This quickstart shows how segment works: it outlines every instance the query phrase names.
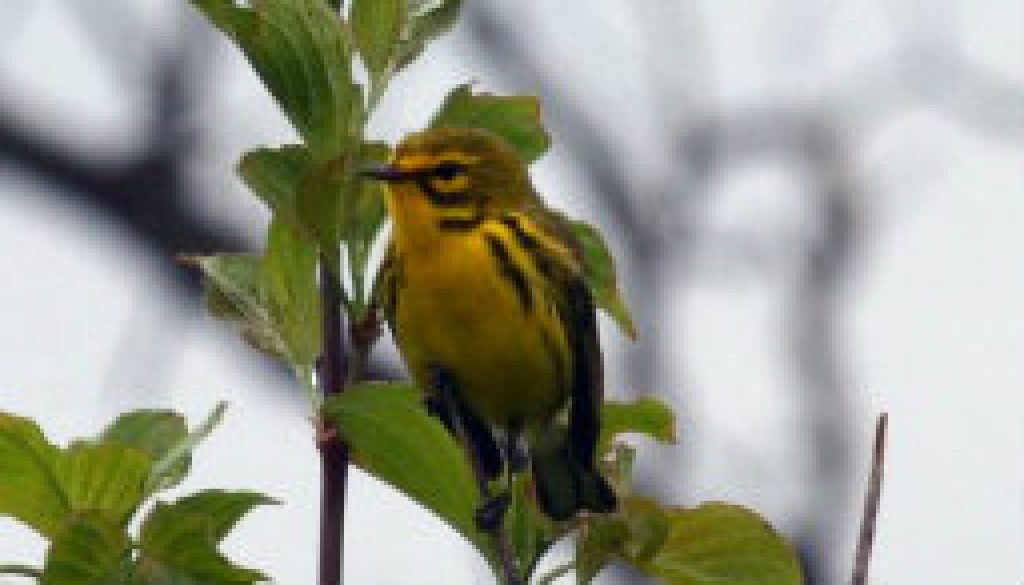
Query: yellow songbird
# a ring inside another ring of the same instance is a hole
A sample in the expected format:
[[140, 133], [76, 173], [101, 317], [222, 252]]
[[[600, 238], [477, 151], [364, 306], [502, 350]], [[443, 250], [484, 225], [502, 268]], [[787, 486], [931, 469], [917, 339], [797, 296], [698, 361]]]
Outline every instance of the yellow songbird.
[[461, 431], [484, 475], [494, 478], [502, 471], [502, 451], [512, 470], [522, 469], [526, 462], [519, 441], [526, 440], [539, 506], [549, 517], [563, 521], [583, 509], [602, 513], [615, 509], [615, 494], [596, 468], [595, 453], [602, 396], [602, 367], [593, 297], [584, 280], [581, 253], [566, 219], [545, 206], [532, 186], [525, 163], [503, 139], [483, 129], [437, 128], [409, 136], [397, 148], [390, 166], [366, 170], [365, 175], [388, 183], [388, 208], [393, 221], [392, 239], [378, 282], [377, 297], [392, 330], [399, 349], [417, 384], [427, 389], [449, 426]]

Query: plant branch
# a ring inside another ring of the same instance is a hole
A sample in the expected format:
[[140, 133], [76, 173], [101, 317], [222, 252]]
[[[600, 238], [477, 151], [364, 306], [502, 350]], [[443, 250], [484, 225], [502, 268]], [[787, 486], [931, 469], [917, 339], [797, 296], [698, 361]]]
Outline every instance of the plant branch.
[[[348, 465], [348, 447], [336, 434], [332, 434], [330, 440], [321, 445], [321, 509], [319, 585], [342, 585], [344, 576], [344, 528]], [[326, 257], [321, 257], [320, 267], [321, 319], [322, 350], [319, 368], [319, 381], [324, 398], [341, 393], [346, 385], [348, 364], [344, 348], [342, 308], [346, 300], [340, 281], [331, 274]], [[343, 0], [326, 0], [328, 5], [336, 12], [340, 13], [344, 6]]]
[[0, 564], [0, 574], [14, 575], [37, 579], [42, 578], [42, 570], [27, 565], [15, 564]]
[[500, 523], [491, 533], [494, 539], [501, 564], [504, 581], [504, 585], [525, 585], [519, 573], [504, 527], [504, 523]]
[[569, 562], [561, 565], [552, 570], [545, 575], [538, 581], [538, 585], [553, 585], [555, 581], [561, 577], [566, 575], [577, 567], [575, 563]]
[[[341, 585], [343, 578], [344, 515], [348, 465], [348, 448], [336, 435], [321, 445], [321, 457], [322, 463], [319, 585]], [[320, 282], [321, 306], [322, 346], [319, 376], [320, 387], [325, 397], [343, 392], [346, 378], [347, 360], [345, 353], [342, 324], [342, 293], [339, 281], [330, 274], [325, 262], [321, 260]]]
[[867, 581], [870, 558], [873, 545], [883, 477], [884, 460], [887, 426], [887, 413], [882, 413], [877, 419], [874, 441], [870, 476], [868, 488], [866, 495], [855, 559], [852, 581], [852, 585], [866, 585]]
[[356, 383], [367, 379], [369, 373], [369, 360], [370, 352], [382, 333], [378, 309], [372, 305], [367, 308], [363, 317], [351, 320], [349, 331], [349, 336], [352, 346], [351, 357], [347, 374], [349, 383]]

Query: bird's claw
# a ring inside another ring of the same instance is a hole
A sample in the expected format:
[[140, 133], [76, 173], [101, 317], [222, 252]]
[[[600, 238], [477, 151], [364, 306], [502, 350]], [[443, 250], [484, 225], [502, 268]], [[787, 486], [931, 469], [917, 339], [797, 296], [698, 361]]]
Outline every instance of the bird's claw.
[[511, 502], [511, 496], [507, 491], [499, 494], [487, 497], [481, 505], [475, 510], [475, 519], [477, 527], [482, 531], [487, 532], [492, 532], [496, 530], [500, 527]]
[[529, 455], [520, 443], [516, 440], [511, 440], [506, 444], [505, 455], [509, 472], [516, 474], [524, 472], [529, 464]]

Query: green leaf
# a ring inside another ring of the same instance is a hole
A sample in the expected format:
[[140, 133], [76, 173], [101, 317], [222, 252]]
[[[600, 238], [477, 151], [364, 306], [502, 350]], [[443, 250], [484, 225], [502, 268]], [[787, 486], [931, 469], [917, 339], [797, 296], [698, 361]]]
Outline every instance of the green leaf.
[[329, 398], [324, 404], [323, 415], [352, 447], [353, 459], [365, 471], [396, 488], [437, 515], [474, 544], [489, 559], [493, 559], [489, 540], [475, 528], [474, 514], [479, 498], [470, 467], [463, 451], [440, 422], [429, 415], [423, 406], [421, 393], [411, 385], [363, 383], [349, 388], [342, 394]]
[[336, 13], [322, 0], [260, 0], [243, 5], [233, 0], [190, 0], [214, 24], [232, 38], [242, 50], [271, 93], [319, 160], [337, 157], [358, 137], [362, 123], [362, 100], [359, 87], [351, 80], [351, 44], [347, 30]]
[[581, 528], [577, 541], [575, 565], [576, 569], [576, 581], [578, 585], [584, 585], [591, 582], [614, 558], [628, 536], [626, 524], [619, 515], [610, 517], [595, 519]]
[[0, 515], [9, 516], [31, 527], [44, 536], [51, 537], [57, 533], [63, 520], [70, 511], [70, 507], [56, 474], [56, 463], [60, 453], [58, 449], [47, 441], [36, 424], [31, 420], [0, 412]]
[[600, 467], [606, 477], [612, 484], [617, 494], [629, 494], [632, 490], [633, 471], [636, 455], [636, 449], [623, 442], [612, 442], [609, 451], [601, 454]]
[[618, 559], [635, 565], [645, 563], [660, 550], [669, 532], [669, 520], [664, 510], [653, 500], [635, 496], [621, 498], [619, 509], [616, 513], [592, 517], [581, 527], [577, 543], [576, 566], [577, 583], [582, 584], [590, 583], [611, 561]]
[[449, 93], [431, 122], [430, 127], [465, 127], [486, 129], [502, 137], [527, 162], [532, 162], [548, 149], [550, 138], [542, 123], [539, 100], [532, 96], [499, 96], [487, 94], [473, 94], [470, 85], [466, 84], [457, 87]]
[[300, 184], [296, 201], [296, 212], [303, 227], [320, 248], [320, 252], [327, 260], [332, 273], [341, 281], [341, 267], [339, 253], [341, 237], [341, 227], [339, 223], [339, 214], [342, 203], [353, 189], [355, 182], [351, 172], [352, 164], [349, 158], [343, 157], [312, 165]]
[[158, 503], [146, 518], [140, 530], [138, 570], [141, 583], [215, 585], [226, 584], [247, 584], [269, 580], [261, 572], [235, 565], [220, 552], [217, 546], [221, 537], [246, 510], [259, 503], [248, 496], [239, 496], [243, 501], [232, 503], [222, 510], [221, 505], [227, 504], [218, 496], [206, 496], [199, 494], [193, 499], [185, 499], [173, 504]]
[[418, 57], [423, 51], [428, 43], [446, 32], [455, 24], [463, 0], [405, 0], [407, 5], [407, 22], [402, 34], [396, 54], [396, 62], [395, 69], [402, 69]]
[[537, 506], [533, 495], [532, 480], [529, 472], [514, 477], [511, 502], [505, 520], [505, 527], [510, 545], [520, 568], [526, 576], [532, 574], [538, 562], [560, 535], [560, 528], [551, 520], [542, 515]]
[[238, 165], [238, 171], [250, 188], [273, 210], [275, 219], [287, 224], [298, 234], [317, 245], [321, 254], [325, 257], [332, 273], [340, 280], [340, 262], [338, 251], [341, 237], [338, 218], [340, 205], [345, 191], [353, 181], [350, 175], [350, 164], [347, 157], [339, 157], [317, 162], [309, 150], [300, 145], [290, 145], [274, 149], [259, 149], [245, 153]]
[[296, 229], [305, 229], [296, 211], [296, 202], [299, 185], [314, 163], [313, 156], [307, 148], [301, 145], [287, 145], [276, 148], [262, 148], [245, 153], [237, 165], [237, 171], [247, 185], [274, 213], [274, 217], [287, 223]]
[[[186, 439], [188, 432], [184, 417], [177, 413], [167, 410], [140, 410], [121, 415], [100, 434], [99, 440], [116, 442], [144, 451], [149, 454], [153, 461], [158, 461], [164, 457], [178, 444]], [[158, 477], [151, 475], [147, 482], [147, 493], [170, 488], [180, 483], [187, 474], [191, 461], [190, 455], [187, 451], [183, 457], [176, 460], [174, 464], [162, 470]]]
[[628, 537], [622, 544], [619, 555], [633, 564], [639, 564], [648, 561], [663, 548], [670, 531], [671, 521], [664, 508], [653, 499], [637, 496], [630, 496], [624, 500], [621, 514], [624, 520]]
[[262, 263], [260, 283], [266, 308], [287, 349], [290, 363], [298, 369], [311, 368], [320, 351], [320, 306], [317, 279], [317, 253], [314, 247], [299, 237], [293, 229], [280, 222], [272, 222], [268, 232], [267, 247]]
[[254, 347], [289, 364], [299, 372], [311, 369], [319, 350], [319, 297], [316, 282], [316, 251], [312, 244], [298, 236], [293, 229], [281, 221], [273, 221], [269, 230], [267, 249], [262, 258], [243, 255], [222, 255], [188, 258], [206, 275], [206, 299], [208, 308], [213, 315], [236, 325], [245, 339]]
[[616, 281], [616, 272], [614, 259], [602, 236], [595, 228], [584, 222], [570, 220], [571, 227], [581, 247], [583, 255], [585, 277], [598, 305], [617, 323], [622, 331], [631, 339], [635, 339], [636, 334], [635, 326], [627, 306], [623, 300]]
[[187, 473], [192, 452], [198, 444], [207, 438], [222, 419], [227, 407], [226, 403], [220, 402], [196, 429], [180, 438], [165, 451], [158, 456], [151, 469], [150, 475], [147, 481], [147, 493], [152, 493], [158, 490], [166, 489], [168, 480], [177, 478], [177, 470], [184, 468]]
[[256, 492], [240, 491], [206, 490], [179, 499], [173, 506], [177, 513], [205, 518], [207, 536], [212, 543], [220, 543], [240, 520], [256, 506], [278, 504], [277, 500]]
[[663, 443], [673, 443], [677, 440], [674, 415], [667, 405], [653, 397], [644, 397], [632, 402], [606, 400], [602, 406], [601, 419], [601, 427], [598, 444], [598, 452], [604, 454], [610, 450], [612, 442], [618, 435], [628, 433], [639, 433]]
[[667, 585], [717, 585], [725, 583], [732, 585], [797, 585], [803, 582], [797, 557], [792, 547], [754, 512], [740, 506], [723, 503], [706, 503], [695, 509], [674, 509], [667, 512], [670, 528], [663, 546], [647, 560], [638, 562], [636, 567], [649, 575], [661, 578]]
[[286, 343], [279, 331], [265, 302], [262, 283], [261, 258], [248, 255], [216, 255], [186, 259], [198, 266], [205, 276], [205, 294], [207, 307], [211, 314], [236, 326], [244, 339], [255, 348], [271, 356], [285, 361], [289, 361], [289, 351]]
[[[365, 287], [367, 266], [372, 246], [387, 217], [385, 186], [380, 181], [358, 180], [345, 193], [340, 205], [338, 218], [341, 237], [345, 244], [352, 278], [352, 287], [351, 296], [355, 303], [352, 316], [357, 319], [361, 317], [366, 304], [366, 292]], [[387, 144], [370, 142], [363, 145], [359, 166], [364, 166], [369, 163], [381, 163], [387, 161], [390, 156], [391, 150]]]
[[79, 442], [72, 445], [60, 455], [55, 468], [57, 477], [73, 512], [90, 511], [100, 513], [111, 521], [126, 524], [145, 497], [145, 488], [153, 460], [145, 451], [113, 442], [94, 443], [90, 442]]
[[392, 56], [396, 49], [396, 45], [401, 36], [406, 17], [406, 0], [354, 0], [352, 4], [351, 17], [355, 43], [372, 79], [381, 79], [389, 68]]
[[366, 265], [373, 242], [386, 218], [386, 210], [383, 186], [375, 181], [360, 180], [353, 172], [357, 165], [387, 160], [391, 150], [385, 143], [372, 143], [361, 144], [358, 162], [347, 156], [316, 163], [309, 151], [300, 146], [288, 146], [276, 149], [262, 149], [248, 152], [238, 165], [239, 172], [253, 191], [273, 210], [276, 218], [286, 223], [308, 240], [316, 243], [325, 258], [332, 273], [341, 280], [340, 244], [344, 243], [347, 251], [353, 286], [350, 296], [357, 307], [352, 307], [354, 316], [358, 317], [365, 299], [364, 288]]
[[131, 551], [128, 537], [123, 526], [104, 517], [93, 514], [76, 515], [53, 539], [46, 556], [45, 567], [40, 581], [41, 585], [114, 585], [128, 582], [130, 571]]
[[7, 414], [0, 414], [0, 514], [10, 516], [28, 525], [50, 539], [60, 533], [67, 519], [76, 512], [92, 511], [116, 523], [125, 524], [144, 497], [144, 485], [150, 471], [151, 459], [146, 452], [117, 442], [79, 442], [64, 450], [58, 449], [46, 441], [34, 422]]

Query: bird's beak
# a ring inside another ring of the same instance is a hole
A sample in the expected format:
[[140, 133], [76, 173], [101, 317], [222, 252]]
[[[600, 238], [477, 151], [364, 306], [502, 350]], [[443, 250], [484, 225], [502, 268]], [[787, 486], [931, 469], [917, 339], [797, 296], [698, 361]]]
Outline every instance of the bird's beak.
[[381, 165], [377, 166], [367, 167], [359, 171], [360, 176], [387, 182], [395, 182], [404, 180], [409, 178], [409, 174], [389, 165]]

